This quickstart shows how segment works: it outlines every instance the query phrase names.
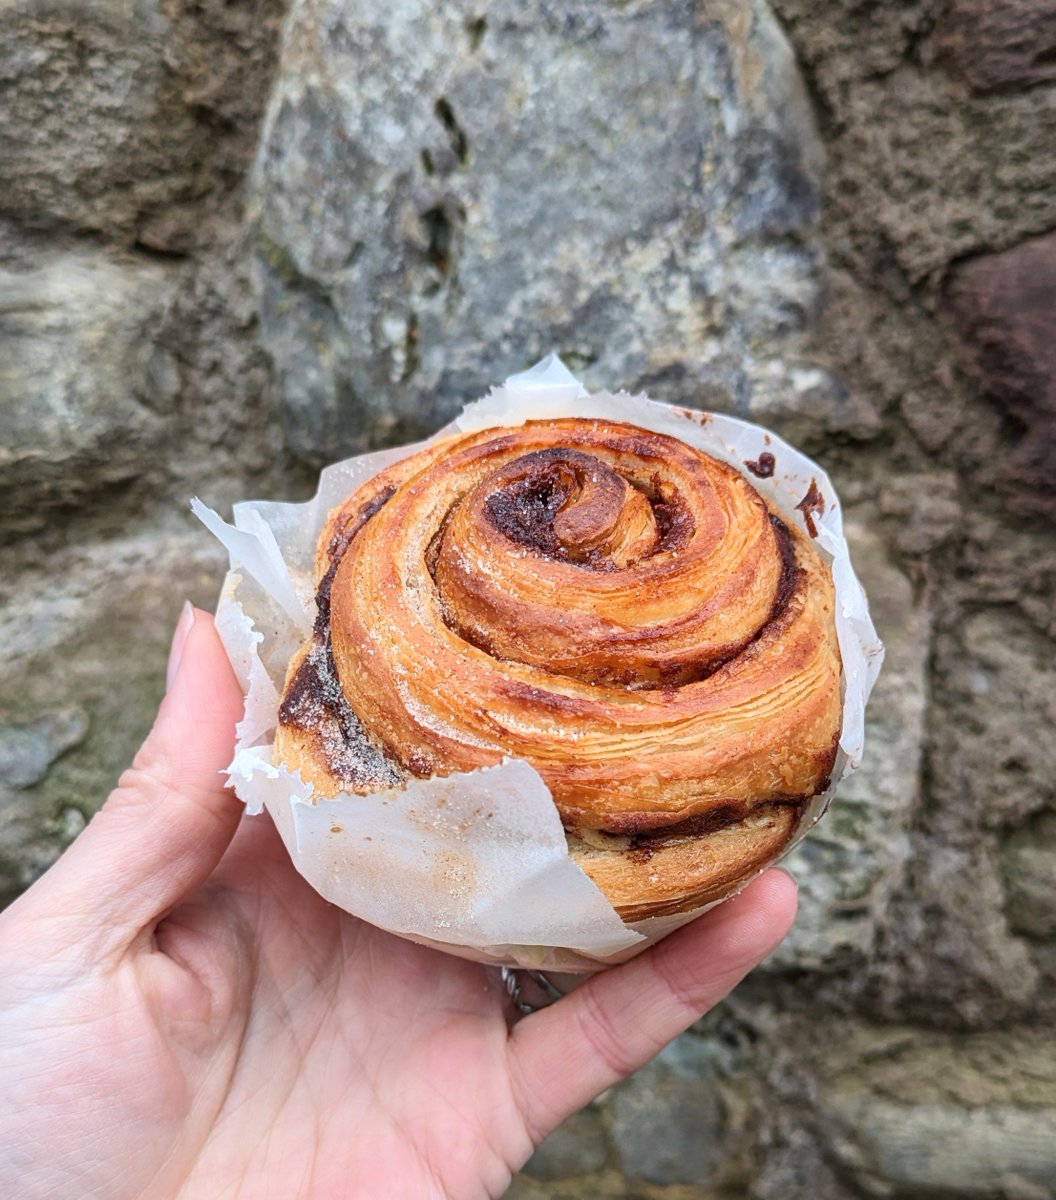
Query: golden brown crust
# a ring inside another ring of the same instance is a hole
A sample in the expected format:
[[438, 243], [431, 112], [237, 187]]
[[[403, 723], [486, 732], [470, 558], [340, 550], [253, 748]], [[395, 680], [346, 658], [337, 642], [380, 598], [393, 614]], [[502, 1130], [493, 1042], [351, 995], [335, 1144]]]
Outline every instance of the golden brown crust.
[[692, 911], [739, 888], [778, 856], [794, 835], [802, 809], [791, 805], [761, 805], [741, 820], [698, 835], [678, 837], [646, 845], [630, 837], [568, 833], [569, 852], [574, 861], [590, 877], [626, 922]]
[[[624, 915], [693, 907], [752, 873], [789, 841], [799, 806], [826, 786], [834, 760], [840, 720], [840, 675], [831, 574], [806, 535], [780, 520], [741, 473], [679, 441], [617, 422], [566, 419], [455, 437], [387, 468], [332, 512], [318, 543], [319, 616], [312, 645], [290, 667], [276, 752], [327, 796], [342, 789], [369, 792], [410, 775], [440, 775], [492, 765], [511, 755], [531, 762], [547, 783], [587, 870]], [[671, 829], [670, 841], [653, 845], [653, 870], [597, 848], [606, 835], [656, 837]], [[335, 724], [352, 732], [358, 754], [326, 762]], [[355, 710], [352, 719], [319, 703], [336, 684]], [[687, 821], [705, 822], [719, 815], [728, 828], [681, 836]], [[644, 882], [651, 893], [635, 901], [632, 888]]]

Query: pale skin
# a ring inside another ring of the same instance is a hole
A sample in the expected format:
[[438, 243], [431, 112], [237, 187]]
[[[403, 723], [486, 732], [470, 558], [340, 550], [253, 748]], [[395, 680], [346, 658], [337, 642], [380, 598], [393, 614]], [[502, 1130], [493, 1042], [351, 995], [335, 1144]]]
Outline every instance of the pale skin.
[[186, 612], [174, 636], [168, 692], [147, 741], [107, 802], [59, 862], [0, 917], [0, 1187], [7, 1200], [82, 1197], [149, 1200], [400, 1198], [470, 1200], [501, 1195], [535, 1146], [567, 1116], [641, 1065], [717, 1002], [782, 939], [795, 915], [795, 886], [785, 874], [771, 870], [740, 895], [623, 966], [602, 972], [554, 1005], [516, 1021], [496, 970], [425, 949], [377, 930], [323, 901], [296, 873], [267, 817], [246, 818], [220, 773], [230, 757], [242, 697], [207, 614]]

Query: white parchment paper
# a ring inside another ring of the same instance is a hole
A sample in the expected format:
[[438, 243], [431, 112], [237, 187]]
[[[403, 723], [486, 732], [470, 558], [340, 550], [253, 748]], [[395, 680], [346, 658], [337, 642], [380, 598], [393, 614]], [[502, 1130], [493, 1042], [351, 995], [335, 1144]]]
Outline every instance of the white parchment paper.
[[228, 549], [231, 565], [217, 611], [218, 629], [247, 698], [229, 778], [250, 813], [270, 812], [299, 872], [327, 899], [375, 926], [482, 962], [580, 972], [626, 959], [702, 911], [626, 924], [568, 855], [562, 826], [547, 787], [532, 767], [514, 759], [484, 770], [410, 783], [400, 790], [314, 801], [311, 786], [272, 758], [272, 741], [287, 664], [311, 631], [314, 615], [313, 563], [316, 541], [328, 513], [368, 477], [441, 437], [536, 419], [591, 417], [619, 420], [682, 439], [739, 469], [769, 451], [776, 463], [771, 478], [748, 477], [788, 522], [804, 522], [798, 506], [813, 485], [824, 501], [824, 511], [815, 514], [816, 544], [832, 565], [837, 601], [837, 629], [843, 664], [843, 722], [832, 787], [813, 800], [797, 832], [797, 842], [822, 815], [838, 781], [861, 762], [865, 704], [880, 667], [883, 652], [849, 558], [838, 497], [821, 468], [770, 432], [735, 418], [680, 409], [623, 393], [590, 395], [552, 354], [535, 367], [506, 381], [427, 442], [352, 458], [323, 470], [316, 497], [304, 504], [247, 502], [235, 505], [233, 526], [196, 500], [193, 510]]

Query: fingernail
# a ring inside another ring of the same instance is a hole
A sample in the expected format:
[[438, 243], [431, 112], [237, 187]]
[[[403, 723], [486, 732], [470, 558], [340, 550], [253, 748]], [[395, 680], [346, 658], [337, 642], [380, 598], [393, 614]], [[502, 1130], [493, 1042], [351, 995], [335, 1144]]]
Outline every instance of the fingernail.
[[193, 626], [195, 618], [193, 608], [189, 601], [185, 601], [173, 635], [167, 667], [166, 678], [166, 692], [170, 689], [178, 672], [187, 638]]

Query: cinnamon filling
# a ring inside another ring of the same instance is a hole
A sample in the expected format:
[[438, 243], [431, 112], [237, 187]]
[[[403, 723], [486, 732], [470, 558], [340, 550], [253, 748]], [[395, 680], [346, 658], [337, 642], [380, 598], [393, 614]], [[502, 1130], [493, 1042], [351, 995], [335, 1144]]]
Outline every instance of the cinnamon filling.
[[279, 723], [313, 735], [317, 740], [318, 749], [329, 770], [344, 790], [360, 793], [401, 786], [407, 777], [394, 761], [375, 746], [347, 700], [338, 680], [331, 650], [329, 632], [315, 642], [286, 688], [279, 711]]
[[575, 450], [549, 449], [530, 453], [502, 468], [480, 486], [488, 493], [482, 507], [486, 519], [498, 534], [547, 558], [602, 571], [623, 570], [654, 553], [675, 549], [686, 543], [693, 531], [693, 518], [673, 487], [655, 478], [649, 490], [592, 456]]

